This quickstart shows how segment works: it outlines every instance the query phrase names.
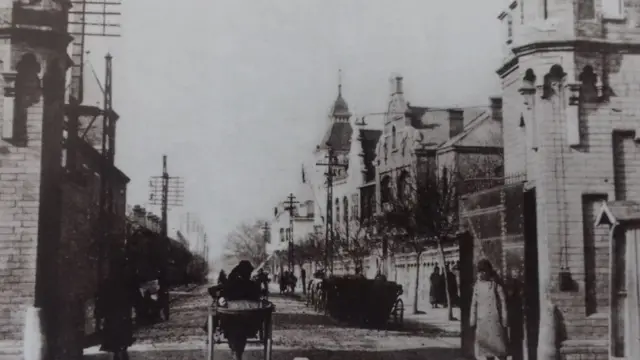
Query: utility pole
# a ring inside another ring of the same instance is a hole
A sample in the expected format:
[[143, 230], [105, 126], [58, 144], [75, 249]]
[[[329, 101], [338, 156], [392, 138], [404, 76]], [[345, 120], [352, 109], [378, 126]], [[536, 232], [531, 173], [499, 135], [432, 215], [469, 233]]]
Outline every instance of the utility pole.
[[182, 179], [178, 177], [170, 177], [167, 168], [167, 156], [163, 154], [163, 166], [162, 175], [152, 177], [150, 181], [150, 203], [153, 205], [160, 205], [161, 209], [161, 250], [163, 262], [159, 269], [158, 279], [160, 287], [161, 303], [162, 303], [164, 318], [169, 320], [169, 307], [167, 275], [168, 265], [169, 241], [168, 236], [168, 210], [169, 206], [182, 206], [183, 186]]
[[168, 191], [169, 175], [167, 171], [167, 156], [163, 154], [163, 161], [162, 184], [161, 209], [161, 233], [162, 237], [167, 237], [167, 229], [168, 223], [167, 219], [168, 205]]
[[325, 248], [325, 259], [324, 263], [325, 270], [329, 269], [329, 273], [333, 273], [333, 249], [334, 239], [333, 216], [333, 179], [335, 175], [334, 171], [337, 168], [346, 168], [346, 165], [338, 163], [337, 158], [333, 149], [328, 143], [327, 163], [317, 163], [318, 166], [327, 166], [327, 171], [325, 175], [327, 179], [327, 198], [326, 213]]
[[295, 201], [295, 197], [291, 192], [287, 199], [285, 210], [289, 211], [290, 219], [290, 225], [288, 250], [288, 259], [290, 271], [293, 271], [293, 252], [294, 230], [294, 224], [295, 208], [295, 204], [300, 203], [297, 201]]
[[271, 228], [270, 227], [268, 222], [265, 222], [263, 226], [261, 228], [263, 231], [264, 240], [265, 246], [268, 242], [269, 244], [269, 232]]
[[266, 255], [267, 245], [270, 241], [270, 231], [271, 229], [268, 222], [265, 222], [261, 228], [263, 231], [264, 245], [265, 257]]

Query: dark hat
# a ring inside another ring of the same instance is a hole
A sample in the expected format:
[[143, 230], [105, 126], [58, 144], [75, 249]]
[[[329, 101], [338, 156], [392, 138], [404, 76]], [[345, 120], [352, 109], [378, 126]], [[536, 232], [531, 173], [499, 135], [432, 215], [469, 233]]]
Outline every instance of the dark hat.
[[493, 271], [493, 267], [490, 261], [486, 259], [481, 259], [477, 264], [477, 271], [480, 272], [492, 273]]

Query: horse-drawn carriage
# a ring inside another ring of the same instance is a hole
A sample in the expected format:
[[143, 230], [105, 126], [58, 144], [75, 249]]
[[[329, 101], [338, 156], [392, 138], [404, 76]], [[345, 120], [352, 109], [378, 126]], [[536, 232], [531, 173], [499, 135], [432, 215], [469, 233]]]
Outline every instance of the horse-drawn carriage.
[[323, 312], [341, 320], [352, 321], [376, 326], [380, 326], [390, 323], [397, 326], [401, 326], [404, 319], [404, 303], [400, 297], [403, 292], [402, 285], [379, 278], [374, 280], [351, 276], [341, 276], [326, 278], [315, 278], [309, 283], [307, 302], [307, 306], [313, 306], [316, 311]]
[[224, 289], [223, 284], [209, 288], [209, 293], [213, 299], [207, 322], [208, 344], [208, 360], [213, 360], [215, 344], [226, 342], [234, 353], [238, 354], [236, 358], [241, 358], [248, 340], [252, 339], [264, 345], [264, 358], [267, 360], [271, 359], [272, 345], [272, 316], [275, 306], [263, 295], [258, 301], [246, 300], [231, 300], [227, 301], [221, 296]]

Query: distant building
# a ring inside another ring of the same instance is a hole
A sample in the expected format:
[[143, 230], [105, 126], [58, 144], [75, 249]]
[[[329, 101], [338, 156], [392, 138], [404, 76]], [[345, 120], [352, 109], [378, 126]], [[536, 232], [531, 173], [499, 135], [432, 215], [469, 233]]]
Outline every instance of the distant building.
[[[420, 179], [432, 176], [441, 176], [443, 169], [456, 172], [462, 178], [482, 178], [502, 175], [502, 112], [500, 99], [491, 99], [491, 104], [485, 108], [440, 108], [424, 106], [413, 106], [405, 99], [402, 77], [398, 76], [389, 101], [389, 109], [385, 118], [383, 130], [375, 150], [375, 179], [376, 199], [373, 204], [370, 198], [365, 204], [366, 211], [375, 204], [375, 211], [380, 212], [394, 199], [410, 195], [411, 188], [419, 183]], [[405, 289], [403, 295], [405, 303], [413, 302], [416, 267], [415, 253], [386, 256], [387, 261], [380, 265], [389, 278], [400, 283]], [[428, 277], [435, 266], [443, 267], [442, 261], [434, 248], [422, 254], [420, 261], [422, 278], [420, 282], [418, 301], [420, 306], [428, 306], [429, 283]], [[447, 265], [454, 267], [458, 264], [459, 256], [458, 246], [454, 245], [445, 249]]]

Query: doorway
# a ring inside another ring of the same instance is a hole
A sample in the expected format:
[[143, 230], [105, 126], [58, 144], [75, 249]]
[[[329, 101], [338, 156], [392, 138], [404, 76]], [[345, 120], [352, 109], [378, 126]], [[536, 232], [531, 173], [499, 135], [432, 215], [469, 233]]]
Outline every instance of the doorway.
[[538, 244], [536, 202], [536, 193], [535, 188], [524, 192], [524, 211], [523, 216], [524, 220], [525, 250], [524, 248], [525, 258], [524, 263], [525, 268], [524, 275], [525, 279], [524, 294], [524, 302], [525, 350], [525, 357], [530, 360], [537, 359], [537, 352], [540, 310], [538, 268]]

